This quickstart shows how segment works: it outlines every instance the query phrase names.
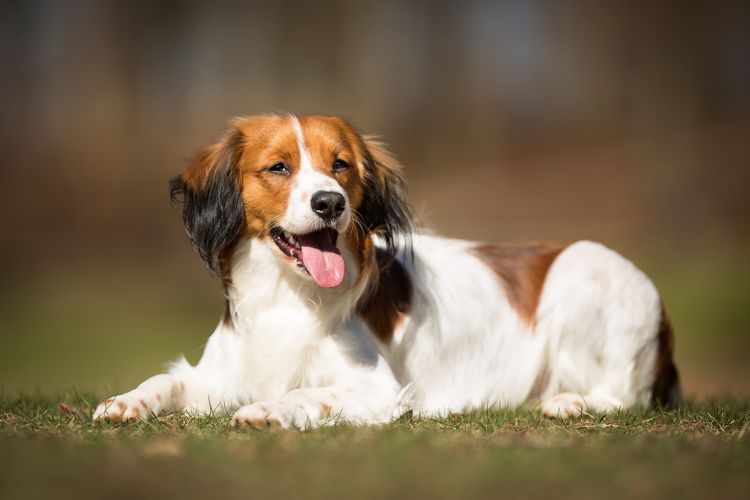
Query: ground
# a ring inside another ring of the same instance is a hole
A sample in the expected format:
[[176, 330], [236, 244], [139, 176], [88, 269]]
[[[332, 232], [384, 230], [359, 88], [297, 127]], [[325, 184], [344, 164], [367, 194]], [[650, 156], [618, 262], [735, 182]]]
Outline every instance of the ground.
[[93, 424], [89, 416], [98, 396], [67, 393], [59, 397], [0, 397], [0, 497], [7, 498], [185, 498], [482, 498], [486, 497], [615, 498], [744, 498], [750, 487], [750, 401], [735, 398], [687, 404], [677, 411], [662, 410], [586, 416], [568, 423], [545, 419], [533, 408], [516, 411], [495, 410], [452, 415], [444, 419], [417, 419], [410, 415], [382, 427], [360, 428], [342, 425], [311, 431], [264, 431], [231, 429], [228, 417], [193, 418], [181, 414], [128, 425]]

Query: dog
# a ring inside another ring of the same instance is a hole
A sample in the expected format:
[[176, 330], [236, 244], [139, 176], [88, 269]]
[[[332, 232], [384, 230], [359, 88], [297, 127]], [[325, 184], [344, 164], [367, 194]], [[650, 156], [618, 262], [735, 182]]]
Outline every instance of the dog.
[[680, 396], [679, 376], [673, 363], [673, 332], [655, 285], [632, 263], [601, 244], [583, 240], [567, 245], [539, 242], [491, 244], [443, 238], [416, 229], [400, 164], [376, 139], [362, 135], [344, 119], [332, 116], [273, 115], [236, 118], [219, 142], [196, 155], [170, 185], [172, 200], [183, 203], [183, 221], [191, 243], [213, 274], [222, 279], [226, 294], [226, 309], [195, 367], [182, 359], [129, 392], [105, 400], [94, 410], [93, 420], [132, 421], [180, 411], [198, 415], [233, 413], [233, 426], [311, 428], [336, 422], [382, 424], [409, 410], [421, 416], [438, 416], [475, 409], [537, 405], [544, 416], [565, 419], [587, 413], [678, 403]]

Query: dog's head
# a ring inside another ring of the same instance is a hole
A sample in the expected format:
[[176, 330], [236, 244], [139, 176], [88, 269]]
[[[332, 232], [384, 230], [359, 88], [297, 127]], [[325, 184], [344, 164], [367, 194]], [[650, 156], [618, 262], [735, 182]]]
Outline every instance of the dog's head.
[[227, 278], [230, 252], [239, 239], [250, 238], [274, 247], [282, 264], [314, 280], [318, 285], [328, 287], [340, 284], [344, 276], [344, 263], [339, 248], [344, 244], [354, 245], [353, 253], [364, 256], [367, 237], [375, 233], [383, 239], [391, 253], [396, 252], [396, 239], [411, 230], [411, 213], [405, 198], [405, 186], [400, 166], [381, 144], [361, 135], [347, 122], [339, 117], [312, 116], [265, 115], [235, 119], [221, 141], [196, 155], [181, 174], [170, 181], [171, 199], [183, 201], [183, 218], [191, 243], [213, 273]]

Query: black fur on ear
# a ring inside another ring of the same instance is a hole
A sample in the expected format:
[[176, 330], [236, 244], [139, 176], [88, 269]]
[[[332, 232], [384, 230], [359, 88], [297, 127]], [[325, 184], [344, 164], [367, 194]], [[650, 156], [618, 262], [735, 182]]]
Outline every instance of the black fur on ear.
[[370, 137], [363, 137], [366, 148], [365, 173], [365, 191], [363, 200], [358, 211], [358, 215], [366, 230], [381, 237], [385, 241], [387, 253], [393, 257], [399, 250], [399, 237], [403, 245], [401, 249], [410, 254], [411, 236], [414, 225], [414, 218], [412, 209], [407, 200], [407, 189], [401, 166], [391, 153], [386, 150], [383, 144]]
[[183, 221], [192, 246], [205, 262], [213, 275], [224, 277], [225, 253], [237, 239], [245, 225], [245, 219], [238, 167], [242, 152], [244, 137], [241, 132], [235, 130], [227, 135], [220, 143], [198, 154], [189, 164], [183, 173], [170, 180], [169, 186], [172, 203], [183, 202]]

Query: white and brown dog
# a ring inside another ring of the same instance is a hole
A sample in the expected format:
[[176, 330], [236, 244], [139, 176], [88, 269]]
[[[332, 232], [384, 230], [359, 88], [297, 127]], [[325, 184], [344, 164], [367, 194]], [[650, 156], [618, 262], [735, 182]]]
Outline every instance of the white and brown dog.
[[184, 222], [192, 244], [214, 273], [224, 278], [227, 308], [196, 366], [181, 360], [131, 391], [100, 403], [92, 418], [126, 422], [180, 410], [201, 415], [234, 411], [233, 425], [313, 427], [332, 422], [370, 424], [386, 422], [406, 409], [427, 417], [470, 409], [540, 403], [544, 416], [566, 418], [589, 412], [677, 402], [680, 390], [672, 358], [673, 336], [657, 290], [649, 279], [629, 261], [600, 244], [583, 240], [567, 246], [544, 243], [483, 244], [431, 236], [414, 231], [400, 165], [380, 144], [361, 134], [339, 117], [272, 115], [236, 119], [220, 142], [199, 154], [171, 184], [172, 197], [182, 201]]

